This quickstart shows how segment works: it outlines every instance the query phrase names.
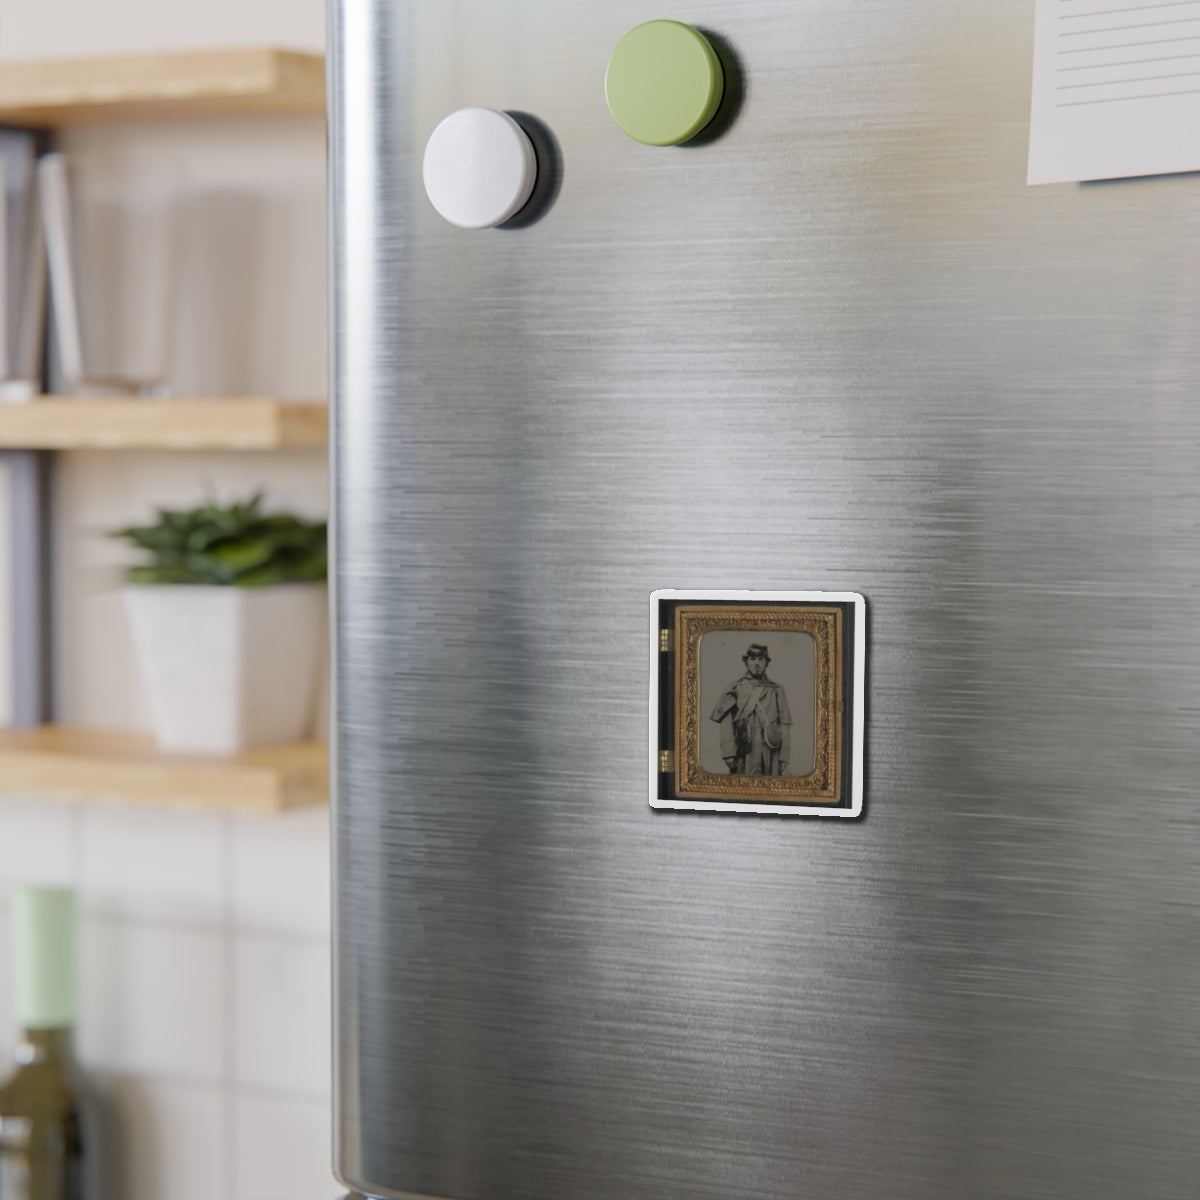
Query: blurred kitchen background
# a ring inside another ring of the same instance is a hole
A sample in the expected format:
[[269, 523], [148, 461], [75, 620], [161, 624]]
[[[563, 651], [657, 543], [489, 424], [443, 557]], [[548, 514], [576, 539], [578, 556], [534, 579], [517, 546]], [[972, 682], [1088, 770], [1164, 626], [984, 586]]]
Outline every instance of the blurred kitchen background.
[[[80, 1058], [110, 1089], [119, 1113], [124, 1200], [326, 1200], [340, 1193], [330, 1173], [328, 809], [320, 804], [271, 817], [59, 800], [8, 793], [0, 774], [0, 1049], [6, 1062], [15, 1036], [11, 996], [9, 895], [19, 883], [71, 884], [80, 890], [83, 911]], [[178, 300], [170, 334], [170, 385], [177, 395], [255, 395], [316, 399], [326, 395], [324, 120], [315, 114], [123, 122], [66, 128], [56, 146], [76, 161], [118, 171], [128, 182], [178, 167], [180, 182]], [[58, 455], [55, 503], [55, 717], [68, 725], [146, 731], [148, 722], [116, 571], [130, 551], [100, 531], [149, 519], [154, 505], [189, 507], [212, 495], [227, 501], [265, 489], [270, 506], [317, 518], [326, 512], [326, 469], [323, 449], [263, 453], [71, 451]], [[269, 45], [321, 54], [324, 42], [324, 0], [207, 0], [202, 4], [165, 4], [160, 0], [6, 0], [0, 19], [0, 71], [16, 60]], [[8, 579], [0, 581], [0, 725], [10, 718]], [[0, 469], [0, 570], [8, 570], [8, 483]]]

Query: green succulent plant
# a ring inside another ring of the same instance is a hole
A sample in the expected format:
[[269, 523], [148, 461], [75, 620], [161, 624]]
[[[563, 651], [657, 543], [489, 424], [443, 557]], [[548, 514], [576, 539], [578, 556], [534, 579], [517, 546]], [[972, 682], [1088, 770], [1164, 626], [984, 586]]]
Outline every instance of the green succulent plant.
[[255, 587], [284, 583], [325, 581], [327, 573], [327, 522], [308, 522], [289, 514], [264, 514], [261, 510], [262, 492], [243, 503], [222, 507], [211, 503], [186, 511], [157, 510], [159, 520], [151, 525], [126, 527], [110, 534], [152, 554], [151, 563], [129, 567], [124, 572], [125, 581], [136, 584], [198, 584]]

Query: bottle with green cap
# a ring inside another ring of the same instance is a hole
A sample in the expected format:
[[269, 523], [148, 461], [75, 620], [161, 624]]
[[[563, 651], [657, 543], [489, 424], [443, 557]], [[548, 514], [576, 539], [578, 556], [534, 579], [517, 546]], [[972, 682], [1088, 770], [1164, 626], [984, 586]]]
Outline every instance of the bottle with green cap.
[[15, 891], [12, 902], [15, 959], [16, 1013], [21, 1032], [15, 1052], [15, 1070], [0, 1089], [0, 1200], [96, 1200], [88, 1133], [91, 1123], [85, 1099], [85, 1084], [75, 1064], [72, 1032], [76, 1014], [76, 897], [71, 889], [28, 888]]

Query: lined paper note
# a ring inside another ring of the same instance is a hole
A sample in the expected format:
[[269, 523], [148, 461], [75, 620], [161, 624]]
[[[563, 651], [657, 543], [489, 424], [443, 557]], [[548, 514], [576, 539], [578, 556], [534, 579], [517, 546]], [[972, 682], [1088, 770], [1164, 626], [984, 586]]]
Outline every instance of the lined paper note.
[[1105, 179], [1200, 170], [1200, 0], [1037, 0], [1031, 125], [1028, 184]]

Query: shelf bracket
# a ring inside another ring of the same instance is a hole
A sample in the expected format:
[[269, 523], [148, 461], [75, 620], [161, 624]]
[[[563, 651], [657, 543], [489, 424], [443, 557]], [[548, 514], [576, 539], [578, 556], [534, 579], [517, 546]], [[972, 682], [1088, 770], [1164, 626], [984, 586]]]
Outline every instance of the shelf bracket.
[[0, 456], [9, 476], [11, 627], [13, 695], [12, 700], [12, 724], [14, 728], [32, 728], [52, 720], [52, 688], [51, 491], [53, 456], [49, 451], [24, 450], [2, 450]]

